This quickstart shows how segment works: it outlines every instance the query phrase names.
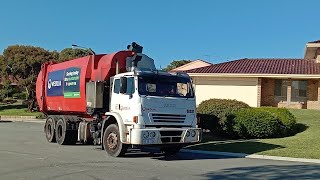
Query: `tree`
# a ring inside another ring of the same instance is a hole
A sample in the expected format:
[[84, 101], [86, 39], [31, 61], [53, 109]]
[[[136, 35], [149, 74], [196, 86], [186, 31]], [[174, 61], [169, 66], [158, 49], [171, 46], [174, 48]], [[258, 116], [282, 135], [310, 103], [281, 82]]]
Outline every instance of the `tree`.
[[193, 61], [190, 60], [176, 60], [172, 61], [166, 68], [163, 68], [164, 71], [169, 71], [176, 68], [189, 63]]
[[50, 61], [57, 61], [57, 54], [44, 49], [39, 47], [19, 45], [13, 45], [15, 46], [10, 46], [4, 50], [3, 56], [4, 60], [1, 65], [2, 71], [2, 76], [9, 77], [10, 74], [18, 84], [19, 87], [24, 88], [27, 94], [27, 100], [29, 101], [28, 106], [28, 110], [32, 110], [35, 105], [35, 88], [37, 76], [41, 69], [41, 65], [45, 62]]
[[[13, 92], [13, 86], [12, 88], [11, 83], [8, 79], [8, 76], [4, 75], [6, 74], [1, 74], [1, 78], [0, 80], [1, 84], [0, 95], [0, 99], [2, 100], [7, 97]], [[4, 58], [1, 54], [0, 56], [0, 67], [3, 67], [4, 65]]]
[[88, 50], [76, 48], [66, 48], [62, 50], [59, 55], [59, 62], [61, 62], [77, 58], [82, 57], [89, 55], [90, 55], [90, 51]]

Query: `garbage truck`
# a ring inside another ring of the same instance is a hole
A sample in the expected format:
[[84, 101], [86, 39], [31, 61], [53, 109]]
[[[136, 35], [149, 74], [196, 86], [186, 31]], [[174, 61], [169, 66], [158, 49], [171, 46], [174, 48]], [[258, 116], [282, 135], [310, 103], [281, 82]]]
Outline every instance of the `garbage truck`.
[[133, 42], [124, 50], [110, 54], [94, 54], [60, 63], [48, 62], [43, 64], [37, 78], [36, 87], [36, 97], [40, 111], [47, 115], [44, 130], [46, 138], [49, 142], [56, 142], [61, 145], [81, 143], [87, 143], [99, 145], [106, 151], [108, 155], [116, 157], [125, 155], [129, 147], [156, 147], [166, 154], [175, 154], [184, 146], [199, 142], [201, 138], [201, 130], [197, 125], [195, 94], [190, 77], [184, 73], [173, 73], [157, 70], [153, 59], [142, 53], [143, 47]]

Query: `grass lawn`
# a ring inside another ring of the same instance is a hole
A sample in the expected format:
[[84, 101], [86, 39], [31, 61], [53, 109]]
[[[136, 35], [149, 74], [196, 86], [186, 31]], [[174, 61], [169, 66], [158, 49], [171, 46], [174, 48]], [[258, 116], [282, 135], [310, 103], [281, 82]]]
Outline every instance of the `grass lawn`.
[[39, 112], [28, 112], [27, 110], [27, 106], [17, 102], [18, 103], [10, 104], [0, 104], [0, 117], [1, 115], [10, 116], [39, 116], [43, 113]]
[[203, 138], [203, 142], [199, 144], [189, 147], [192, 149], [205, 150], [216, 151], [235, 152], [253, 154], [253, 153], [258, 154], [276, 156], [290, 157], [305, 158], [311, 158], [320, 159], [320, 111], [314, 110], [290, 110], [296, 117], [302, 132], [290, 137], [269, 139], [243, 140], [218, 140], [206, 137]]

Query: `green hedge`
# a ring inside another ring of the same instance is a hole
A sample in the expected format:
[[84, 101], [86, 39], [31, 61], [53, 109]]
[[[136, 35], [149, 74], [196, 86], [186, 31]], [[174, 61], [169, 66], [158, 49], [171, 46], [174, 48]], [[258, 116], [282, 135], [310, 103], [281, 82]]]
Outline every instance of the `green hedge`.
[[251, 108], [245, 103], [240, 101], [224, 99], [211, 99], [202, 102], [197, 109], [198, 115], [200, 118], [200, 124], [203, 129], [208, 129], [215, 135], [234, 138], [259, 138], [278, 137], [282, 137], [292, 135], [296, 133], [296, 118], [288, 109], [282, 108], [263, 107], [261, 108]]
[[227, 122], [227, 117], [240, 109], [245, 108], [249, 108], [249, 105], [243, 102], [235, 100], [225, 99], [210, 99], [205, 101], [201, 102], [197, 109], [197, 112], [200, 118], [201, 122], [202, 128], [207, 129], [209, 129], [213, 134], [222, 135], [229, 134], [230, 136], [233, 132], [232, 127], [232, 123]]
[[279, 119], [284, 127], [282, 128], [282, 132], [284, 136], [292, 135], [296, 133], [296, 118], [288, 109], [284, 108], [265, 107], [264, 107], [259, 108], [270, 112]]
[[278, 137], [282, 134], [281, 131], [281, 124], [282, 124], [277, 116], [275, 116], [270, 112], [266, 110], [257, 108], [248, 108], [246, 109], [242, 109], [235, 113], [233, 117], [229, 116], [229, 118], [231, 118], [234, 123], [233, 128], [234, 131], [239, 137], [244, 138], [259, 138]]

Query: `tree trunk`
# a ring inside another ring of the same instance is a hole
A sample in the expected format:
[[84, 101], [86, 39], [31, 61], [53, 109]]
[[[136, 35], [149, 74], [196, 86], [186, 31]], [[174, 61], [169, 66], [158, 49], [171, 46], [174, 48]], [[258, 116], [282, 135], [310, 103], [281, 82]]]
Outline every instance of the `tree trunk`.
[[35, 99], [33, 98], [30, 102], [29, 104], [28, 102], [28, 111], [31, 112], [34, 110], [35, 103]]
[[27, 94], [26, 99], [27, 101], [30, 97], [29, 98], [30, 94], [29, 91], [27, 87], [25, 87], [26, 92]]
[[35, 106], [35, 94], [34, 90], [27, 90], [27, 88], [26, 88], [28, 96], [28, 102], [29, 100], [28, 105], [28, 111], [30, 111], [30, 112], [34, 110]]

